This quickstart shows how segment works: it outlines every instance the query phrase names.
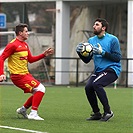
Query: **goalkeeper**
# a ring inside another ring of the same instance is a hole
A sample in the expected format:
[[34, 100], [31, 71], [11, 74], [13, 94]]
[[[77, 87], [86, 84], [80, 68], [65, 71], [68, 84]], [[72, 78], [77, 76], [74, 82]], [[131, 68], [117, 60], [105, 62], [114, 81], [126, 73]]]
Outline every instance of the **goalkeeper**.
[[[94, 120], [107, 121], [113, 117], [115, 115], [114, 114], [110, 107], [108, 98], [107, 97], [106, 93], [103, 87], [104, 87], [114, 82], [119, 77], [121, 70], [121, 62], [120, 64], [121, 56], [121, 52], [118, 38], [115, 36], [111, 34], [107, 33], [108, 26], [108, 22], [105, 19], [99, 18], [95, 20], [93, 27], [95, 36], [92, 37], [88, 39], [88, 43], [90, 43], [93, 47], [93, 55], [88, 57], [83, 57], [80, 53], [82, 50], [82, 45], [80, 44], [78, 44], [76, 49], [77, 53], [81, 59], [84, 63], [89, 63], [92, 58], [93, 58], [94, 64], [94, 72], [90, 77], [85, 87], [85, 90], [88, 101], [89, 102], [93, 112], [89, 118], [86, 119], [89, 120]], [[103, 106], [104, 113], [102, 115], [101, 113], [98, 105], [97, 96]]]
[[[37, 112], [40, 104], [45, 93], [45, 87], [30, 74], [27, 67], [28, 63], [32, 63], [44, 58], [45, 57], [54, 53], [52, 48], [49, 48], [46, 50], [41, 54], [37, 56], [32, 56], [32, 55], [29, 49], [28, 44], [24, 41], [28, 39], [28, 28], [27, 24], [20, 24], [15, 27], [16, 38], [11, 41], [5, 48], [1, 56], [0, 57], [0, 81], [6, 80], [6, 76], [4, 74], [4, 69], [3, 71], [4, 66], [4, 62], [7, 57], [8, 59], [8, 65], [12, 82], [18, 87], [22, 89], [24, 92], [25, 93], [30, 93], [32, 94], [27, 100], [22, 107], [21, 107], [17, 109], [17, 113], [22, 115], [25, 118], [36, 120], [45, 120], [39, 116]], [[29, 115], [28, 116], [26, 112], [29, 107], [30, 108], [31, 106], [31, 111]]]

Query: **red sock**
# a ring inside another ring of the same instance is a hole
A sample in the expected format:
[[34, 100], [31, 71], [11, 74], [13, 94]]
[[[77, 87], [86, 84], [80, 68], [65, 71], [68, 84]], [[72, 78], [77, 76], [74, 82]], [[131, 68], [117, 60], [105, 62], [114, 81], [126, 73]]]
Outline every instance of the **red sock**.
[[27, 109], [30, 107], [31, 107], [32, 103], [33, 95], [31, 97], [30, 96], [26, 102], [25, 102], [23, 106]]
[[32, 109], [34, 110], [38, 110], [38, 108], [41, 102], [44, 95], [44, 93], [40, 91], [38, 91], [33, 95], [32, 104]]

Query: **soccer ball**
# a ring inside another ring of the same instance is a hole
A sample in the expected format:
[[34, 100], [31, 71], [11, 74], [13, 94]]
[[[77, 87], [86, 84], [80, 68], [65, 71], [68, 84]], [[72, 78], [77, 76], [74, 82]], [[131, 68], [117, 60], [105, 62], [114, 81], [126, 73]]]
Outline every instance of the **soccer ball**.
[[92, 45], [91, 45], [88, 43], [82, 43], [83, 47], [83, 49], [81, 53], [82, 56], [87, 57], [92, 55], [93, 48]]

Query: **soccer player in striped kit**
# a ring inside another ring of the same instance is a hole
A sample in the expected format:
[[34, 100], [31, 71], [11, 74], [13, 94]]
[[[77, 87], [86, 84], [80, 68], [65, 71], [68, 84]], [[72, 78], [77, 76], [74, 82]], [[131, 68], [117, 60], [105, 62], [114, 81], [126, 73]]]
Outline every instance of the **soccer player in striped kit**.
[[[89, 63], [92, 58], [93, 58], [94, 64], [94, 72], [90, 77], [85, 87], [85, 90], [88, 101], [90, 103], [93, 113], [90, 118], [87, 118], [87, 120], [94, 120], [107, 121], [114, 116], [114, 115], [113, 111], [111, 111], [108, 99], [105, 91], [103, 87], [104, 87], [114, 82], [119, 77], [121, 70], [121, 62], [120, 64], [121, 56], [121, 52], [118, 38], [115, 36], [111, 34], [107, 33], [108, 26], [108, 22], [104, 19], [103, 18], [99, 18], [95, 20], [93, 27], [94, 33], [96, 35], [88, 39], [88, 43], [92, 45], [93, 47], [93, 55], [89, 57], [83, 57], [80, 53], [82, 50], [82, 45], [80, 44], [78, 44], [76, 50], [79, 56], [82, 60], [85, 63]], [[104, 113], [102, 115], [98, 106], [98, 104], [97, 97], [98, 97], [103, 106]]]
[[[22, 107], [21, 107], [17, 109], [17, 113], [22, 115], [25, 118], [36, 120], [45, 120], [39, 116], [37, 112], [40, 104], [45, 93], [45, 87], [29, 73], [27, 65], [28, 65], [28, 62], [31, 63], [35, 62], [49, 55], [53, 54], [54, 50], [51, 48], [46, 49], [42, 54], [35, 56], [32, 55], [29, 48], [28, 44], [24, 41], [28, 39], [28, 25], [26, 24], [20, 23], [22, 24], [18, 24], [15, 28], [16, 38], [11, 41], [5, 48], [1, 56], [0, 57], [0, 81], [6, 80], [6, 76], [4, 74], [4, 62], [8, 57], [8, 65], [10, 73], [10, 76], [12, 81], [17, 87], [21, 88], [24, 92], [25, 93], [30, 93], [32, 94], [27, 100]], [[31, 111], [29, 115], [27, 115], [26, 111], [31, 107]]]

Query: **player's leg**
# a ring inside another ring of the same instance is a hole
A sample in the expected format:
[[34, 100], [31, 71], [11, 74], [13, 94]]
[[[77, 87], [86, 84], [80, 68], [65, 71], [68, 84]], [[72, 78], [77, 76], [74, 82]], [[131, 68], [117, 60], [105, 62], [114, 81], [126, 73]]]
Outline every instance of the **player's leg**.
[[[40, 104], [45, 93], [45, 88], [40, 82], [39, 86], [33, 89], [33, 95], [30, 97], [28, 99], [21, 108], [17, 109], [17, 112], [21, 114], [26, 118], [27, 118], [26, 111], [30, 106], [32, 106], [30, 114], [28, 115], [28, 119], [41, 120], [45, 120], [43, 118], [39, 117], [37, 112], [38, 110], [38, 108]], [[25, 117], [24, 115], [25, 113]]]
[[40, 104], [45, 93], [45, 88], [40, 82], [39, 86], [33, 89], [33, 95], [32, 104], [32, 108], [30, 114], [28, 115], [28, 119], [41, 120], [45, 120], [39, 116], [38, 115], [37, 110], [38, 112], [38, 108]]
[[[33, 111], [35, 109], [36, 111], [34, 112], [37, 112], [38, 107], [40, 103], [45, 92], [45, 87], [41, 84], [40, 83], [40, 82], [35, 79], [34, 78], [31, 74], [27, 74], [25, 75], [11, 75], [11, 78], [13, 82], [17, 87], [21, 88], [24, 92], [25, 93], [32, 93], [34, 94], [30, 97], [28, 99], [24, 104], [22, 107], [17, 109], [17, 113], [22, 115], [25, 117], [23, 118], [28, 118], [28, 116], [26, 112], [28, 108], [32, 106]], [[37, 102], [34, 102], [35, 101]]]
[[85, 90], [87, 98], [91, 106], [92, 110], [94, 113], [95, 114], [91, 114], [91, 117], [86, 119], [87, 120], [97, 120], [101, 119], [101, 115], [100, 110], [98, 106], [98, 103], [94, 88], [93, 87], [92, 85], [93, 81], [96, 77], [96, 75], [94, 74], [92, 74], [89, 79], [85, 87]]
[[103, 72], [99, 73], [99, 75], [93, 82], [93, 87], [96, 92], [97, 95], [99, 99], [103, 106], [104, 111], [104, 115], [102, 116], [107, 116], [109, 117], [105, 117], [107, 118], [102, 121], [107, 121], [109, 119], [113, 116], [113, 113], [110, 108], [107, 96], [105, 91], [103, 87], [104, 87], [112, 83], [118, 78], [114, 71], [110, 69], [109, 69]]
[[[21, 89], [26, 93], [31, 93], [32, 91], [32, 89], [27, 87], [28, 86], [27, 83], [28, 79], [26, 82], [27, 76], [28, 75], [21, 75], [15, 74], [11, 74], [10, 77], [12, 81], [14, 84], [15, 85], [19, 88]], [[25, 118], [28, 118], [28, 116], [26, 112], [28, 108], [32, 105], [32, 97], [33, 96], [29, 97], [25, 104], [21, 107], [16, 110], [17, 113], [21, 115]]]
[[30, 96], [27, 101], [26, 101], [22, 107], [18, 108], [16, 112], [19, 114], [23, 115], [24, 118], [28, 118], [28, 116], [26, 112], [29, 107], [31, 107], [32, 103], [33, 96]]

